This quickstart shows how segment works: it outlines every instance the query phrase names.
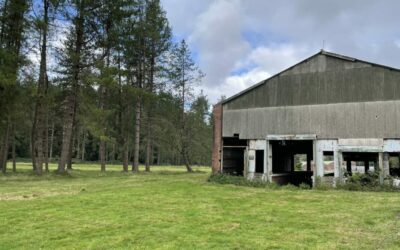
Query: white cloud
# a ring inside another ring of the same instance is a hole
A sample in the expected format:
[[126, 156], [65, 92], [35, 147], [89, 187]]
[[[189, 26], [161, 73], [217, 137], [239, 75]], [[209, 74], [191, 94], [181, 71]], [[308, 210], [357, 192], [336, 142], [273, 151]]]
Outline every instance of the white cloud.
[[[203, 89], [210, 99], [214, 101], [219, 99], [223, 95], [227, 97], [231, 96], [261, 81], [266, 79], [275, 74], [289, 67], [308, 56], [306, 48], [302, 49], [297, 49], [292, 45], [285, 44], [283, 45], [274, 45], [270, 47], [261, 46], [255, 48], [249, 52], [247, 56], [242, 60], [240, 64], [236, 65], [236, 69], [245, 68], [250, 68], [250, 69], [239, 74], [228, 75], [217, 85], [207, 86]], [[250, 67], [255, 64], [257, 66]]]
[[206, 73], [205, 85], [211, 85], [220, 84], [223, 80], [230, 72], [238, 60], [243, 59], [250, 50], [250, 44], [244, 40], [241, 33], [242, 29], [242, 14], [240, 10], [240, 0], [222, 0], [213, 2], [206, 11], [197, 17], [193, 32], [189, 38], [189, 43], [201, 52], [199, 62], [200, 66]]
[[322, 1], [306, 0], [293, 1], [289, 0], [215, 0], [199, 1], [177, 0], [163, 0], [169, 16], [173, 16], [171, 22], [179, 36], [189, 37], [189, 45], [196, 51], [200, 66], [207, 75], [203, 82], [204, 91], [213, 103], [222, 95], [229, 96], [259, 81], [261, 76], [272, 75], [319, 51], [323, 47], [327, 50], [400, 68], [400, 34], [398, 30], [400, 1], [394, 0], [377, 1], [371, 0], [326, 0]]

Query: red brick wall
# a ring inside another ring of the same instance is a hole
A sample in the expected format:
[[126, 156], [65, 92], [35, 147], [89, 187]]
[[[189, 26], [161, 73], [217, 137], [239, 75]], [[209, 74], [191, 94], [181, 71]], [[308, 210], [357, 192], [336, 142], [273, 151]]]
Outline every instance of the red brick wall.
[[213, 142], [212, 163], [212, 172], [214, 173], [221, 172], [221, 151], [222, 129], [222, 105], [220, 104], [216, 104], [213, 108], [213, 117], [214, 121], [213, 130]]

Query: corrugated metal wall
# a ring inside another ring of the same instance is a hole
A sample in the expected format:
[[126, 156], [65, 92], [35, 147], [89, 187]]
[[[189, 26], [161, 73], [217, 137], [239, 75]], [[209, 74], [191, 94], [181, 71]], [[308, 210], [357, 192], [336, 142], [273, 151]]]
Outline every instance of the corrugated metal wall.
[[318, 105], [293, 106], [258, 108], [237, 110], [224, 110], [223, 117], [223, 137], [229, 137], [239, 133], [240, 139], [265, 139], [267, 135], [280, 134], [315, 134], [320, 138], [400, 138], [400, 101], [380, 101], [376, 102], [346, 103]]
[[223, 105], [223, 136], [226, 137], [238, 133], [242, 139], [264, 139], [267, 134], [316, 134], [321, 138], [400, 138], [400, 86], [400, 72], [385, 68], [357, 62], [351, 62], [322, 55], [318, 55], [312, 59], [293, 68], [267, 81], [258, 87], [228, 102]]

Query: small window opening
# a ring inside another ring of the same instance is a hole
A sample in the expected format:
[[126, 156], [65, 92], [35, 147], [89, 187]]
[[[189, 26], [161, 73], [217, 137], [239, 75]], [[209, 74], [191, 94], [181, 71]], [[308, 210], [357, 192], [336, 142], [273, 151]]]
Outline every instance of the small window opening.
[[334, 176], [334, 155], [333, 151], [324, 151], [323, 154], [323, 158], [324, 172], [324, 176]]
[[264, 150], [256, 150], [256, 159], [255, 163], [256, 167], [255, 172], [258, 173], [263, 173], [264, 171]]

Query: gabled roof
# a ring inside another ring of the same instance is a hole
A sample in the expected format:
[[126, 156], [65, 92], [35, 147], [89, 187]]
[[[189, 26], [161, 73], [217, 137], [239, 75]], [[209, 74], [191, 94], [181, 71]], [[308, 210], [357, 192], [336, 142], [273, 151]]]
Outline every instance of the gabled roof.
[[310, 60], [319, 55], [323, 55], [347, 61], [354, 62], [358, 62], [372, 65], [373, 66], [384, 68], [391, 70], [399, 71], [400, 73], [400, 69], [388, 66], [370, 62], [351, 57], [335, 53], [330, 52], [323, 50], [322, 50], [317, 53], [309, 57], [290, 67], [264, 80], [254, 85], [253, 85], [246, 89], [226, 99], [219, 102], [218, 104], [224, 104], [242, 95], [263, 84], [267, 81], [280, 75], [288, 71], [301, 64]]

